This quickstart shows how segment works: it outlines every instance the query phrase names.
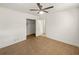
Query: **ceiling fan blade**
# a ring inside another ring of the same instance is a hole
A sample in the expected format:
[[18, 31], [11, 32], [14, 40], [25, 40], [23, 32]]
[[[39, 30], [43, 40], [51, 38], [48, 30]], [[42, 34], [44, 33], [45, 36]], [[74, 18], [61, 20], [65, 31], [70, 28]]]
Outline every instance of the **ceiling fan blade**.
[[39, 9], [30, 9], [30, 11], [39, 11]]
[[39, 12], [36, 13], [39, 14]]
[[42, 9], [45, 10], [46, 10], [54, 7], [55, 6], [51, 6], [49, 7]]
[[47, 13], [49, 12], [47, 11], [43, 11]]
[[41, 11], [42, 8], [42, 4], [41, 6], [40, 3], [37, 3], [37, 5]]

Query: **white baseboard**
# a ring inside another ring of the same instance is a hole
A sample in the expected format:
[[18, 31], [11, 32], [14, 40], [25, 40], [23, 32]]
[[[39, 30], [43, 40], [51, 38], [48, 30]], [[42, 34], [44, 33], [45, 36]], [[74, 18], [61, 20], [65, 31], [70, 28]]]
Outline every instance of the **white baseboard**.
[[78, 47], [79, 47], [79, 43], [74, 42], [67, 40], [58, 38], [50, 35], [46, 35], [47, 38], [48, 36], [48, 38], [56, 40], [67, 44], [72, 45]]
[[[8, 38], [3, 40], [4, 41], [0, 42], [0, 48], [8, 47], [9, 46], [22, 41], [26, 40], [26, 37], [19, 39], [12, 38], [14, 39], [12, 39]], [[8, 40], [7, 41], [7, 39], [8, 39]]]

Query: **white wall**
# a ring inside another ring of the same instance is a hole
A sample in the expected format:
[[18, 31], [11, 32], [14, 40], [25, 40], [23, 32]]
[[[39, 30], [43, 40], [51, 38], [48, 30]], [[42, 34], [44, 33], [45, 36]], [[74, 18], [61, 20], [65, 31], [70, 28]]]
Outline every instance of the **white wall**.
[[75, 8], [61, 10], [57, 12], [52, 13], [47, 16], [46, 23], [46, 33], [47, 37], [60, 41], [73, 45], [74, 45], [79, 47], [79, 9], [74, 7]]
[[27, 32], [26, 31], [26, 19], [29, 18], [37, 18], [35, 16], [25, 13], [23, 13], [9, 9], [0, 7], [0, 48], [2, 48], [8, 46], [17, 42], [18, 42], [22, 41], [26, 39]]
[[36, 24], [35, 20], [29, 20], [28, 18], [27, 22], [26, 26], [27, 24], [27, 35], [36, 34], [36, 27], [35, 22]]

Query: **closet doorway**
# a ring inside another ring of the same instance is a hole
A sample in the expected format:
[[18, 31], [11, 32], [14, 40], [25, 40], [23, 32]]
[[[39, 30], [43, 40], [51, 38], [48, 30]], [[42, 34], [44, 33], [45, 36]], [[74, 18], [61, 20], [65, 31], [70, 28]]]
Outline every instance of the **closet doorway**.
[[27, 25], [27, 38], [30, 36], [36, 36], [36, 20], [34, 19], [27, 19], [27, 20], [26, 23], [27, 21], [26, 27]]

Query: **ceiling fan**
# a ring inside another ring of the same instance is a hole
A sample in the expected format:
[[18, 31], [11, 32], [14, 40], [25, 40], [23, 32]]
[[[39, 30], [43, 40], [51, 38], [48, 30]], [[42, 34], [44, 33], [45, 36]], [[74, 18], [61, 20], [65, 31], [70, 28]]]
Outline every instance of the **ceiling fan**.
[[37, 5], [39, 9], [30, 9], [30, 11], [38, 11], [38, 14], [48, 13], [49, 12], [45, 10], [50, 9], [54, 7], [55, 6], [52, 6], [44, 8], [43, 7], [40, 3], [37, 3]]

